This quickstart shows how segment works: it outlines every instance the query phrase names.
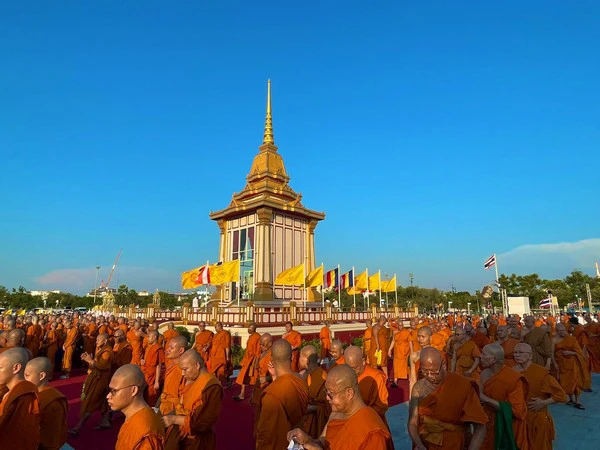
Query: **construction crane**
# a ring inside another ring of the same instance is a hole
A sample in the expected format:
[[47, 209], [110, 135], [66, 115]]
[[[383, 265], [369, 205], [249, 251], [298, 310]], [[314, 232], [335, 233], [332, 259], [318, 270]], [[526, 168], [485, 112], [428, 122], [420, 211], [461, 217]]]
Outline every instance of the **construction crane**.
[[113, 265], [107, 281], [105, 285], [105, 288], [108, 289], [110, 285], [111, 280], [115, 270], [121, 254], [122, 252], [122, 248], [121, 248], [118, 253], [114, 263]]

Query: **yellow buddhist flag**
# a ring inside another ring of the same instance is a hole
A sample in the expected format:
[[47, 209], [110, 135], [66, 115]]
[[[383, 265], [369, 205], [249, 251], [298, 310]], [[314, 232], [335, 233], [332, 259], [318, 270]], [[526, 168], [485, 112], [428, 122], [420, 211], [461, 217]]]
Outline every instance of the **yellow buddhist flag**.
[[357, 294], [359, 289], [362, 290], [367, 290], [368, 288], [367, 271], [355, 276], [354, 279], [354, 288], [357, 290]]
[[360, 294], [363, 292], [359, 289], [358, 289], [354, 286], [351, 287], [347, 289], [347, 294], [349, 295], [353, 295]]
[[323, 266], [321, 265], [315, 269], [310, 272], [306, 278], [305, 285], [308, 287], [314, 287], [323, 285], [324, 275]]
[[211, 265], [209, 269], [210, 269], [210, 284], [217, 285], [223, 284], [229, 282], [239, 282], [240, 278], [240, 264], [239, 260], [234, 260], [234, 261]]
[[381, 288], [380, 273], [378, 272], [368, 278], [368, 286], [370, 291], [380, 290]]
[[299, 265], [283, 271], [276, 276], [275, 284], [284, 285], [303, 285], [305, 281], [304, 272], [304, 264]]
[[203, 284], [199, 278], [199, 274], [202, 268], [207, 266], [201, 266], [196, 268], [189, 271], [183, 272], [181, 277], [182, 287], [184, 289], [192, 289]]
[[391, 279], [386, 281], [382, 281], [381, 286], [381, 291], [384, 292], [395, 292], [396, 290], [396, 276], [395, 276]]

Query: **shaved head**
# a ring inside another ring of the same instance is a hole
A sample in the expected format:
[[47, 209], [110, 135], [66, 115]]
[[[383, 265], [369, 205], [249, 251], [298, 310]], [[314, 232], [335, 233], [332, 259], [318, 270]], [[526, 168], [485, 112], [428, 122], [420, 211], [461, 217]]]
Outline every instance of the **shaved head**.
[[344, 352], [344, 357], [346, 364], [352, 366], [363, 360], [364, 358], [362, 350], [358, 347], [354, 346], [348, 346]]
[[503, 347], [498, 344], [489, 344], [483, 347], [481, 358], [481, 362], [483, 367], [490, 367], [497, 364], [502, 366], [504, 363], [504, 351]]
[[421, 364], [428, 362], [435, 365], [439, 366], [443, 359], [440, 351], [433, 347], [426, 347], [421, 350], [420, 356]]
[[24, 343], [25, 335], [25, 331], [19, 328], [15, 328], [8, 333], [7, 342], [7, 346], [12, 347], [22, 347]]
[[175, 345], [182, 348], [186, 348], [188, 344], [187, 338], [185, 336], [181, 335], [178, 335], [173, 338], [169, 341], [175, 343]]
[[311, 345], [307, 345], [300, 350], [299, 359], [299, 369], [308, 369], [310, 365], [315, 366], [318, 364], [318, 355], [317, 351], [315, 347]]
[[29, 360], [29, 353], [25, 349], [18, 347], [15, 348], [11, 348], [5, 351], [0, 355], [0, 359], [4, 358], [3, 359], [11, 365], [20, 364], [22, 367], [21, 371], [24, 369]]
[[516, 344], [514, 350], [517, 351], [521, 352], [532, 353], [532, 348], [529, 344], [525, 343], [518, 343], [520, 344]]
[[201, 355], [194, 349], [190, 349], [183, 353], [180, 358], [180, 361], [190, 362], [194, 364], [199, 364], [201, 368], [205, 366], [205, 362]]
[[14, 384], [24, 379], [24, 371], [29, 358], [29, 352], [21, 347], [15, 347], [7, 350], [0, 354], [0, 384], [7, 385], [11, 390]]
[[291, 359], [292, 355], [291, 345], [285, 339], [280, 339], [273, 343], [272, 348], [272, 360], [274, 364], [280, 364], [291, 363]]
[[[123, 384], [129, 384], [139, 386], [145, 386], [145, 378], [143, 373], [140, 367], [134, 364], [126, 364], [117, 369], [113, 375], [112, 380], [117, 380]], [[143, 389], [138, 390], [138, 395], [143, 395]]]
[[26, 380], [32, 383], [37, 387], [48, 384], [49, 378], [52, 374], [52, 365], [49, 359], [45, 357], [37, 357], [28, 362], [25, 368], [24, 376]]
[[333, 385], [346, 386], [354, 388], [358, 393], [358, 381], [356, 373], [348, 366], [344, 364], [333, 367], [327, 375], [327, 380]]

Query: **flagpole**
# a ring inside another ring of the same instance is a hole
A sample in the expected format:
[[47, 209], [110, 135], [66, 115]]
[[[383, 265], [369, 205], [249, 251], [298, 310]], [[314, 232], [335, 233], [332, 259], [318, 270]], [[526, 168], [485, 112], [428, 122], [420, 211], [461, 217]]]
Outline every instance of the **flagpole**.
[[352, 270], [352, 278], [353, 296], [353, 307], [356, 308], [356, 290], [354, 280], [354, 276], [355, 270], [353, 265]]
[[[381, 287], [381, 272], [379, 269], [378, 273], [379, 283], [379, 301], [381, 307], [382, 296]], [[386, 305], [386, 310], [387, 308], [387, 303]]]
[[[324, 288], [323, 278], [322, 281], [321, 288], [322, 302], [322, 306], [324, 309], [325, 305]], [[324, 264], [323, 261], [321, 265], [322, 271], [323, 277], [325, 273], [324, 270]]]
[[365, 271], [366, 275], [366, 291], [367, 295], [366, 299], [364, 296], [364, 300], [365, 306], [364, 304], [365, 310], [366, 312], [367, 310], [368, 303], [367, 305], [368, 300], [367, 300], [370, 295], [369, 290], [369, 280], [368, 269], [367, 267]]
[[495, 265], [496, 281], [497, 286], [499, 283], [499, 275], [498, 264], [498, 260], [496, 256], [496, 254], [494, 254]]
[[337, 267], [336, 286], [338, 290], [338, 308], [341, 308], [341, 298], [340, 279], [340, 266], [338, 263]]
[[[306, 279], [306, 261], [303, 265], [304, 273], [304, 278], [303, 276], [304, 281], [303, 306], [305, 310], [306, 308], [306, 298], [307, 294]], [[305, 260], [307, 259], [305, 256]]]
[[397, 275], [395, 272], [394, 276], [395, 284], [394, 283], [395, 289], [395, 304], [398, 305], [397, 287]]
[[238, 274], [239, 274], [238, 278], [237, 295], [237, 303], [238, 309], [240, 306], [240, 302], [242, 281], [242, 274], [240, 261], [238, 258]]

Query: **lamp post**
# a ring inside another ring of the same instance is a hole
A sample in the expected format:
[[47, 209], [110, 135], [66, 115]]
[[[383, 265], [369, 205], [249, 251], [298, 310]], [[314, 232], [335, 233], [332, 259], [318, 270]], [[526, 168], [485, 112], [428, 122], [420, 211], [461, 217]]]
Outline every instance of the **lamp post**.
[[100, 266], [96, 266], [96, 277], [95, 281], [94, 298], [94, 305], [96, 304], [97, 288], [98, 273], [100, 268]]
[[452, 301], [448, 301], [448, 311], [450, 314], [450, 310], [453, 302]]
[[469, 316], [471, 312], [470, 311], [471, 302], [468, 302], [467, 305], [467, 309], [468, 311], [467, 312]]

